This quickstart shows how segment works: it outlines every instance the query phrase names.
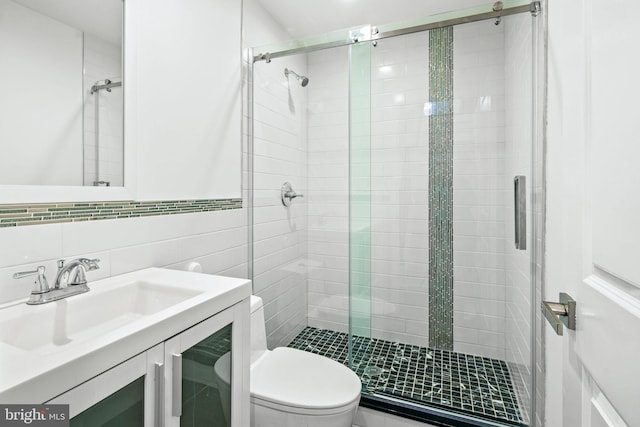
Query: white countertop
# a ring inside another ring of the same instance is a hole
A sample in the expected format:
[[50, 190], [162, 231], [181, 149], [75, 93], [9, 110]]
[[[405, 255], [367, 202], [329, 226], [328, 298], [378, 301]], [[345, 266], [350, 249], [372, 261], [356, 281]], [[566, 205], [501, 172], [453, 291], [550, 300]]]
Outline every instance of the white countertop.
[[[194, 296], [160, 311], [131, 321], [95, 336], [86, 337], [72, 341], [68, 344], [45, 347], [30, 351], [0, 342], [0, 403], [43, 403], [130, 358], [137, 355], [200, 322], [249, 297], [251, 293], [251, 284], [250, 280], [156, 268], [150, 268], [89, 283], [90, 292], [39, 306], [18, 305], [0, 309], [0, 323], [7, 318], [15, 320], [26, 314], [33, 319], [38, 310], [61, 310], [73, 299], [73, 304], [81, 304], [86, 300], [95, 306], [97, 293], [134, 281], [143, 281], [155, 284], [183, 287], [200, 292]], [[50, 327], [43, 321], [42, 328]]]

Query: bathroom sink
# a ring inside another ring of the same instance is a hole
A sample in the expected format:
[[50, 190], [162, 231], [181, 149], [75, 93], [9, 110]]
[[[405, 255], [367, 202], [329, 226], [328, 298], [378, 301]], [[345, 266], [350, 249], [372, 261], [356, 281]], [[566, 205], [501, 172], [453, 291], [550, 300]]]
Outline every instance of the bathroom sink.
[[145, 351], [249, 297], [251, 292], [250, 280], [156, 268], [151, 268], [91, 282], [88, 292], [40, 305], [18, 304], [0, 309], [0, 403], [44, 402], [59, 394], [60, 390], [68, 390], [122, 362]]
[[111, 287], [96, 285], [91, 292], [38, 306], [19, 306], [14, 312], [4, 315], [0, 310], [0, 342], [27, 351], [53, 350], [68, 345], [74, 341], [90, 339], [129, 325], [139, 319], [155, 314], [203, 293], [205, 290], [179, 286], [173, 286], [151, 281], [131, 280]]

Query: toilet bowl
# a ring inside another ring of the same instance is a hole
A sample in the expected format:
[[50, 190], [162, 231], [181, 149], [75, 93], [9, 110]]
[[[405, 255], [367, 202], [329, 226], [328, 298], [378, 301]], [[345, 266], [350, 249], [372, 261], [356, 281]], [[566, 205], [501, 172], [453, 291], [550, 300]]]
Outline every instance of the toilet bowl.
[[[357, 375], [347, 367], [326, 357], [304, 351], [283, 347], [276, 348], [272, 351], [267, 351], [263, 304], [259, 297], [251, 296], [251, 368], [250, 373], [251, 427], [351, 427], [360, 399], [361, 383]], [[230, 354], [225, 354], [216, 363], [214, 368], [220, 389], [229, 387]]]

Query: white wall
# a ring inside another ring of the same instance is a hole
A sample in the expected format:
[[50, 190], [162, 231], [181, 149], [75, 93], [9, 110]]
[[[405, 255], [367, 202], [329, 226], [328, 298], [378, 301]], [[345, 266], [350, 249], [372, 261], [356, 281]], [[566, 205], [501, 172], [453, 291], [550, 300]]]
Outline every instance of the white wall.
[[[423, 112], [428, 98], [428, 34], [417, 34], [380, 41], [372, 52], [372, 330], [376, 337], [422, 345], [428, 345], [428, 118]], [[504, 27], [485, 22], [455, 27], [454, 41], [454, 347], [457, 351], [504, 359], [506, 354], [505, 325], [506, 314], [505, 241], [506, 194], [505, 169], [505, 78]], [[348, 62], [346, 48], [309, 53], [309, 73], [312, 83], [309, 92], [309, 257], [309, 325], [346, 331], [348, 323]]]
[[[84, 34], [84, 85], [83, 89], [84, 103], [84, 185], [93, 185], [94, 181], [100, 180], [109, 182], [111, 186], [122, 186], [124, 177], [123, 112], [123, 87], [113, 87], [109, 93], [105, 89], [91, 95], [91, 89], [94, 84], [103, 84], [105, 79], [122, 82], [122, 49], [120, 45], [116, 45], [103, 40], [89, 33]], [[98, 117], [99, 145], [99, 153], [96, 152], [96, 116], [95, 103], [98, 98], [99, 112]], [[96, 174], [96, 160], [99, 160], [99, 178]]]
[[[254, 100], [253, 107], [253, 201], [253, 292], [263, 298], [268, 344], [271, 348], [289, 343], [307, 324], [307, 201], [309, 195], [307, 191], [307, 88], [302, 88], [292, 76], [287, 82], [283, 69], [289, 68], [304, 76], [307, 72], [305, 55], [274, 59], [271, 63], [259, 62], [254, 64], [253, 82], [247, 80], [247, 84], [252, 84]], [[274, 42], [288, 38], [288, 34], [254, 1], [245, 2], [245, 47]], [[290, 181], [295, 191], [307, 197], [294, 199], [290, 207], [283, 206], [281, 199], [281, 185]], [[250, 64], [245, 63], [246, 70]]]
[[100, 270], [86, 274], [90, 285], [91, 281], [148, 267], [161, 267], [184, 269], [189, 261], [201, 262], [204, 273], [221, 274], [245, 279], [247, 272], [245, 213], [243, 209], [226, 211], [84, 222], [8, 228], [0, 228], [0, 303], [28, 297], [33, 285], [33, 278], [12, 279], [14, 272], [34, 270], [38, 265], [44, 265], [51, 285], [55, 277], [57, 259], [71, 259], [83, 256], [100, 259]]
[[3, 152], [0, 158], [0, 184], [39, 185], [82, 185], [82, 72], [83, 68], [82, 45], [82, 32], [8, 0], [0, 0], [0, 50], [2, 54], [2, 65], [0, 69], [0, 80], [3, 84], [0, 99], [0, 140], [3, 144]]
[[253, 225], [254, 257], [253, 269], [254, 277], [254, 293], [264, 298], [268, 343], [271, 347], [289, 343], [306, 324], [307, 286], [306, 255], [307, 251], [307, 198], [295, 198], [288, 208], [283, 205], [281, 199], [281, 186], [289, 181], [295, 191], [308, 197], [306, 169], [306, 91], [292, 77], [287, 84], [283, 68], [291, 68], [302, 74], [306, 73], [306, 57], [288, 57], [274, 60], [269, 64], [262, 62], [254, 66], [254, 221]]
[[[213, 17], [228, 23], [234, 30], [225, 41], [236, 39], [238, 44], [229, 43], [228, 51], [218, 52], [228, 70], [240, 68], [240, 10], [237, 2], [194, 2], [187, 8], [184, 1], [174, 2], [128, 2], [127, 39], [133, 45], [127, 51], [127, 71], [131, 76], [128, 90], [133, 96], [126, 98], [130, 130], [128, 134], [140, 157], [137, 173], [151, 180], [159, 176], [171, 177], [180, 162], [182, 167], [195, 169], [185, 180], [176, 180], [168, 190], [146, 193], [182, 199], [205, 197], [197, 180], [198, 175], [214, 176], [221, 173], [218, 183], [227, 194], [240, 195], [241, 168], [240, 111], [229, 116], [225, 115], [239, 107], [239, 94], [229, 99], [215, 96], [217, 91], [235, 90], [229, 81], [211, 79], [207, 81], [210, 92], [201, 91], [203, 82], [193, 69], [177, 67], [162, 68], [166, 61], [180, 62], [181, 56], [171, 57], [178, 49], [185, 56], [194, 61], [206, 51], [213, 51], [208, 31], [216, 26], [206, 19]], [[204, 272], [247, 277], [247, 248], [246, 209], [226, 211], [18, 227], [0, 228], [0, 301], [27, 297], [32, 287], [32, 279], [13, 280], [11, 274], [45, 264], [50, 281], [55, 271], [55, 261], [60, 258], [97, 257], [101, 259], [101, 270], [87, 274], [89, 281], [150, 266], [182, 268], [191, 260], [201, 262]], [[194, 140], [209, 147], [207, 153], [219, 154], [215, 161], [228, 161], [233, 167], [216, 169], [216, 163], [212, 161], [209, 167], [195, 167], [206, 158], [204, 151], [194, 150]], [[179, 103], [176, 99], [160, 99], [165, 88], [175, 94], [175, 85], [182, 81], [200, 85], [197, 91], [186, 91]], [[164, 85], [151, 88], [149, 82], [162, 76]], [[170, 161], [159, 158], [175, 150], [178, 154]], [[225, 121], [225, 126], [212, 126], [209, 117], [217, 117], [214, 122]], [[197, 72], [211, 71], [209, 59]], [[163, 129], [167, 132], [157, 139], [148, 138]], [[237, 137], [231, 138], [226, 132], [230, 129], [237, 130]], [[205, 101], [208, 111], [204, 113], [197, 101]], [[196, 122], [197, 126], [188, 129], [178, 126]], [[164, 50], [159, 54], [149, 45], [157, 45]], [[164, 35], [171, 38], [164, 44], [159, 42]], [[178, 115], [186, 121], [173, 121]], [[153, 112], [163, 113], [151, 118]], [[237, 75], [238, 90], [241, 77]], [[200, 14], [197, 19], [191, 14]]]
[[309, 302], [308, 306], [309, 326], [344, 332], [348, 332], [349, 282], [349, 101], [349, 76], [348, 47], [308, 53], [308, 69], [310, 81], [308, 91], [308, 211]]
[[535, 245], [541, 242], [532, 234], [534, 217], [533, 204], [533, 189], [535, 184], [533, 178], [531, 145], [534, 138], [532, 117], [533, 103], [532, 97], [533, 87], [532, 17], [528, 14], [509, 16], [502, 20], [505, 32], [505, 85], [506, 89], [505, 166], [504, 184], [509, 196], [513, 187], [513, 178], [517, 175], [525, 175], [527, 180], [527, 250], [516, 250], [514, 244], [514, 202], [510, 197], [506, 204], [505, 233], [506, 281], [506, 359], [510, 364], [512, 376], [521, 394], [522, 406], [529, 410], [532, 397], [532, 383], [531, 330], [533, 326], [531, 320], [531, 312], [535, 303], [531, 300], [532, 292], [531, 259]]
[[234, 0], [219, 0], [214, 2], [205, 0], [142, 0], [134, 2], [125, 2], [126, 23], [125, 99], [127, 104], [125, 122], [128, 129], [127, 138], [133, 138], [137, 153], [134, 159], [127, 158], [127, 162], [133, 162], [132, 175], [124, 177], [135, 184], [137, 200], [224, 198], [241, 196], [241, 40], [241, 2]]
[[[428, 97], [428, 36], [424, 34], [381, 40], [372, 51], [371, 85], [372, 89], [371, 190], [371, 328], [373, 337], [421, 345], [428, 345], [428, 213], [427, 209], [428, 175], [428, 118], [424, 116], [424, 105]], [[311, 196], [309, 203], [309, 325], [346, 332], [348, 328], [349, 292], [349, 67], [348, 48], [342, 48], [309, 53], [309, 70], [311, 81], [316, 83], [309, 93], [309, 183]]]
[[429, 173], [428, 130], [429, 117], [425, 113], [425, 105], [428, 101], [429, 87], [429, 35], [425, 32], [380, 41], [372, 51], [372, 99], [371, 204], [372, 230], [371, 237], [372, 303], [372, 328], [374, 337], [424, 346], [428, 346], [428, 301], [429, 230], [428, 225], [428, 177]]
[[454, 220], [453, 224], [454, 242], [454, 350], [462, 352], [501, 359], [505, 359], [505, 218], [506, 190], [504, 182], [505, 162], [505, 97], [504, 26], [496, 26], [490, 21], [454, 27], [454, 172], [453, 185]]

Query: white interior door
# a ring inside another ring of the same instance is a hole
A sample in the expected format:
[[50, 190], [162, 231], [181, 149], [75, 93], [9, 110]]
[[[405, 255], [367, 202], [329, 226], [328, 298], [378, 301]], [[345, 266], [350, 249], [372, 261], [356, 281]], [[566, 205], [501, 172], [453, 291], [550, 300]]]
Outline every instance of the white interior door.
[[559, 337], [546, 324], [546, 426], [583, 427], [640, 426], [640, 224], [640, 115], [636, 106], [640, 96], [640, 47], [639, 3], [631, 0], [565, 0], [549, 4], [549, 91], [547, 211], [547, 267], [545, 300], [557, 300], [559, 291], [568, 292], [577, 302], [576, 330]]

